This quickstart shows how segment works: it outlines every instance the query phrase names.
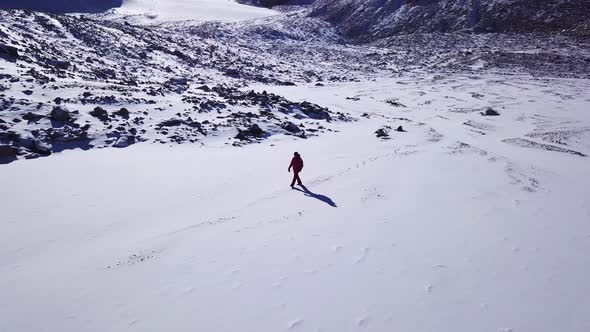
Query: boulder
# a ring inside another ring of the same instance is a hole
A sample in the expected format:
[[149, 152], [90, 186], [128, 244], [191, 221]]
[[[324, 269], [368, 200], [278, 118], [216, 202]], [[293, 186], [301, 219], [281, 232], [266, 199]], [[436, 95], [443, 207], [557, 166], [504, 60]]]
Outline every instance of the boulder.
[[179, 126], [183, 124], [185, 122], [179, 119], [171, 119], [169, 120], [164, 121], [159, 124], [161, 126], [170, 127], [175, 126]]
[[51, 60], [47, 62], [49, 63], [47, 64], [55, 68], [63, 70], [66, 70], [70, 68], [71, 64], [69, 61], [55, 60]]
[[8, 163], [13, 161], [17, 159], [18, 151], [18, 149], [12, 146], [6, 145], [0, 145], [0, 164], [4, 163]]
[[118, 139], [113, 146], [113, 147], [120, 148], [124, 148], [136, 143], [136, 140], [134, 136], [122, 136], [118, 138]]
[[184, 77], [171, 77], [167, 82], [168, 84], [175, 85], [188, 85], [188, 79]]
[[22, 119], [30, 122], [37, 122], [44, 117], [43, 115], [35, 114], [31, 112], [29, 112], [22, 116]]
[[291, 122], [284, 122], [280, 127], [291, 133], [299, 133], [301, 130], [297, 125]]
[[108, 121], [109, 120], [109, 116], [107, 111], [100, 107], [95, 107], [94, 110], [89, 113], [92, 116], [104, 122]]
[[388, 139], [389, 137], [389, 128], [387, 127], [383, 127], [385, 128], [378, 129], [375, 133], [378, 138], [384, 139]]
[[51, 153], [51, 146], [43, 142], [38, 140], [34, 140], [32, 150], [40, 155], [45, 156], [49, 156]]
[[498, 116], [501, 114], [495, 110], [491, 108], [487, 108], [485, 112], [481, 112], [481, 115], [484, 116]]
[[237, 134], [235, 138], [242, 140], [247, 140], [251, 138], [258, 138], [262, 137], [266, 134], [265, 133], [257, 124], [254, 124], [245, 130], [242, 130], [238, 129], [239, 133]]
[[113, 114], [121, 117], [125, 119], [129, 119], [130, 111], [125, 108], [121, 108], [121, 109], [113, 113]]
[[69, 112], [64, 108], [59, 106], [55, 106], [57, 107], [54, 107], [49, 116], [51, 120], [61, 122], [67, 122], [71, 120], [71, 116]]
[[12, 46], [1, 44], [0, 45], [0, 57], [12, 62], [16, 61], [19, 57], [18, 49]]
[[401, 125], [397, 127], [396, 130], [398, 132], [405, 132], [405, 131]]

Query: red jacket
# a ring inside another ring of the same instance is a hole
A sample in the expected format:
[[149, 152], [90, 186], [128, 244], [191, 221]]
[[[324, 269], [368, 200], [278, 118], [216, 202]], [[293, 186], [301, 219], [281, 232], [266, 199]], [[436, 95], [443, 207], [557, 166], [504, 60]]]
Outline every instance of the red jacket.
[[289, 167], [290, 168], [292, 167], [295, 173], [296, 172], [301, 172], [301, 169], [302, 171], [304, 165], [303, 162], [302, 158], [296, 156], [295, 158], [294, 156]]

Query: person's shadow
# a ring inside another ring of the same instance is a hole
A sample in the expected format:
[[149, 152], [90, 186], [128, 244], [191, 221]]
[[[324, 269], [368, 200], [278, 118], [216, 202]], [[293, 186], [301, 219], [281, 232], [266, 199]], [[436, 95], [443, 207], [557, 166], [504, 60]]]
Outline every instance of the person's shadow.
[[337, 207], [336, 203], [330, 198], [324, 195], [318, 194], [311, 192], [308, 188], [303, 185], [299, 185], [304, 189], [294, 188], [294, 189], [302, 192], [306, 195], [305, 196], [311, 197], [319, 200], [333, 207]]

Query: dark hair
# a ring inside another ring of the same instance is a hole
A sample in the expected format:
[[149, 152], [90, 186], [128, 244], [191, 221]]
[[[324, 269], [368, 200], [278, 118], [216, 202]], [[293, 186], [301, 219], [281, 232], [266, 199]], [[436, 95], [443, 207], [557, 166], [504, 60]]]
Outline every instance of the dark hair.
[[299, 153], [297, 152], [295, 152], [294, 155], [299, 156]]

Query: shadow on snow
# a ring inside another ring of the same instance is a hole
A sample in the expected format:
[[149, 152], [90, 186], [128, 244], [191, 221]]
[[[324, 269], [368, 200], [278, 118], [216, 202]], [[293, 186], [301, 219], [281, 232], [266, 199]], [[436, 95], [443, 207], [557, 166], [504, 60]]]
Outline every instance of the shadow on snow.
[[327, 196], [311, 192], [308, 188], [303, 185], [299, 185], [304, 189], [294, 188], [295, 190], [303, 192], [306, 196], [314, 198], [319, 200], [333, 207], [337, 207], [336, 203], [329, 197]]

